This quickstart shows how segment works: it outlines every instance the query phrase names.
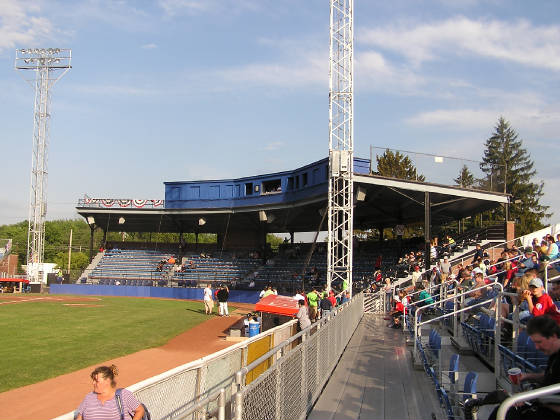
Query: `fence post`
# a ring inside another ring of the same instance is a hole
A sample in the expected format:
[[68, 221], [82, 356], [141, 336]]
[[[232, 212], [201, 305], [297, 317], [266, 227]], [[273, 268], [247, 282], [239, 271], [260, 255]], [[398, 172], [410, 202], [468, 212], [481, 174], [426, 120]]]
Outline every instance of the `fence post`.
[[218, 420], [225, 420], [225, 410], [226, 396], [225, 389], [221, 387], [220, 392], [218, 399]]
[[241, 391], [239, 391], [235, 393], [234, 398], [233, 415], [232, 416], [233, 420], [242, 420], [242, 395]]
[[495, 344], [494, 349], [494, 369], [496, 384], [498, 384], [498, 379], [500, 376], [501, 367], [500, 364], [500, 354], [499, 347], [501, 340], [501, 304], [503, 292], [499, 292], [496, 296], [495, 307], [495, 317], [494, 340]]

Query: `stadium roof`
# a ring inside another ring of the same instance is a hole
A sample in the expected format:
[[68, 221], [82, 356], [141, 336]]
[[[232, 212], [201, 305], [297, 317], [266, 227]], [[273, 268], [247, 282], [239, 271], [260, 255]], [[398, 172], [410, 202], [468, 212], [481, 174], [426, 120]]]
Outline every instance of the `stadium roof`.
[[[153, 208], [115, 207], [106, 208], [101, 205], [93, 205], [82, 202], [77, 206], [78, 213], [85, 218], [93, 217], [96, 226], [108, 231], [137, 232], [183, 232], [216, 233], [225, 232], [229, 229], [242, 230], [259, 230], [265, 225], [268, 232], [304, 232], [317, 230], [327, 204], [327, 194], [325, 193], [311, 195], [292, 202], [235, 207], [184, 209], [167, 209], [162, 206]], [[422, 223], [425, 219], [424, 199], [429, 195], [431, 225], [458, 220], [485, 211], [490, 210], [508, 202], [508, 194], [413, 181], [409, 181], [372, 175], [354, 174], [354, 192], [365, 196], [363, 201], [355, 200], [354, 221], [354, 229], [366, 229], [378, 227], [391, 227], [399, 224]], [[265, 211], [267, 221], [263, 222], [259, 216], [260, 211]], [[326, 221], [321, 230], [327, 230]], [[205, 223], [201, 225], [201, 217]]]

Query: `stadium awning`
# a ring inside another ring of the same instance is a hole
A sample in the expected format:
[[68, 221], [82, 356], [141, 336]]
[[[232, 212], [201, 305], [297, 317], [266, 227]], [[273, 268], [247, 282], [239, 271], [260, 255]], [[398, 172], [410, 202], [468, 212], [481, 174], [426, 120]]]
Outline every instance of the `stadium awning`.
[[299, 310], [299, 306], [297, 301], [291, 297], [275, 295], [270, 295], [261, 299], [255, 306], [255, 311], [270, 313], [275, 314], [291, 316], [295, 316]]

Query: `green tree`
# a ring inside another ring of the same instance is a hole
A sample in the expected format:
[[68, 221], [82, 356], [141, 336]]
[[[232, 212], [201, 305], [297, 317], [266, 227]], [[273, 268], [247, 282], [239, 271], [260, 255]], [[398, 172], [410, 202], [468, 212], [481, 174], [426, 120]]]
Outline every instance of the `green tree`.
[[[543, 227], [542, 219], [551, 216], [547, 211], [549, 207], [540, 204], [539, 200], [543, 195], [543, 182], [538, 183], [531, 181], [536, 174], [533, 162], [530, 157], [517, 133], [504, 118], [500, 117], [493, 133], [486, 141], [483, 159], [480, 168], [491, 180], [495, 190], [504, 191], [511, 195], [510, 213], [509, 220], [517, 220], [516, 235], [521, 235], [535, 231]], [[497, 220], [504, 220], [504, 208], [489, 214]]]
[[425, 181], [425, 177], [422, 175], [417, 173], [417, 169], [413, 164], [409, 157], [402, 154], [398, 151], [394, 154], [391, 150], [387, 149], [382, 156], [376, 156], [377, 164], [377, 175], [402, 179], [411, 180]]
[[463, 165], [463, 166], [457, 178], [454, 179], [455, 184], [464, 188], [466, 188], [473, 187], [475, 183], [475, 179], [474, 176], [466, 165]]
[[[71, 270], [78, 270], [82, 271], [88, 266], [89, 262], [89, 255], [83, 252], [72, 252], [71, 257]], [[68, 264], [68, 252], [60, 252], [55, 255], [53, 263], [56, 263], [59, 268], [66, 272]]]

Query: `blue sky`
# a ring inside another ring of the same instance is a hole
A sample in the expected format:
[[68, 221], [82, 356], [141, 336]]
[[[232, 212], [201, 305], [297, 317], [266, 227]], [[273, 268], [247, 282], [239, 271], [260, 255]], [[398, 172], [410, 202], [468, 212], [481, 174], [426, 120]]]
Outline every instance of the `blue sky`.
[[[32, 1], [0, 0], [0, 141], [2, 176], [0, 182], [0, 225], [27, 219], [33, 123], [33, 90], [14, 69], [15, 48], [46, 47], [72, 48], [72, 68], [55, 86], [52, 92], [48, 192], [48, 219], [75, 217], [74, 204], [85, 194], [98, 198], [163, 198], [163, 181], [228, 178], [292, 169], [328, 155], [328, 84], [329, 0], [114, 0]], [[538, 171], [536, 180], [545, 180], [544, 203], [558, 209], [560, 180], [558, 129], [560, 122], [560, 1], [444, 0], [375, 1], [355, 0], [355, 88], [354, 143], [356, 156], [369, 157], [370, 145], [461, 158], [445, 160], [444, 165], [435, 165], [431, 156], [409, 155], [429, 181], [451, 184], [464, 162], [477, 175], [477, 161], [481, 159], [484, 141], [490, 136], [499, 116], [503, 115], [518, 132]]]

